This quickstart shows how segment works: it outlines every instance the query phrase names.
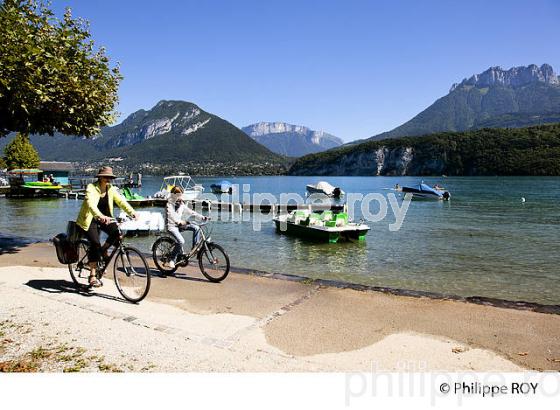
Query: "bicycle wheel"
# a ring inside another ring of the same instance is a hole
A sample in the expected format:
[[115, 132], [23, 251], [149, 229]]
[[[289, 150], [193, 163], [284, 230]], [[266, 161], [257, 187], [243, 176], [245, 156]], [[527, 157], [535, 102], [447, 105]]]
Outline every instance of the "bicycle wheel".
[[221, 246], [213, 243], [208, 243], [202, 247], [198, 254], [199, 267], [203, 275], [211, 282], [220, 282], [228, 276], [230, 268], [229, 257]]
[[90, 274], [89, 261], [87, 254], [89, 249], [89, 242], [82, 240], [79, 241], [77, 246], [78, 252], [78, 261], [75, 263], [68, 264], [68, 268], [72, 279], [74, 283], [79, 289], [88, 288], [89, 286], [89, 278]]
[[177, 269], [177, 265], [173, 268], [169, 268], [166, 264], [171, 260], [172, 253], [176, 243], [171, 237], [163, 236], [156, 240], [152, 247], [152, 254], [153, 260], [155, 265], [162, 274], [173, 274]]
[[145, 298], [149, 291], [151, 280], [151, 275], [148, 263], [140, 251], [135, 248], [126, 246], [122, 248], [115, 256], [114, 269], [114, 277], [117, 288], [121, 295], [127, 300], [135, 303], [140, 301]]

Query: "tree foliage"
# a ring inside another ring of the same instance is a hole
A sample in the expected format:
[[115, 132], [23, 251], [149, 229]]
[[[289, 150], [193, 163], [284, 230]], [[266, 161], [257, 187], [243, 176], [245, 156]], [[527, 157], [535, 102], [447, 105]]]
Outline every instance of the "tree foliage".
[[38, 168], [40, 161], [39, 155], [38, 153], [25, 135], [18, 133], [14, 139], [5, 147], [4, 152], [5, 156], [4, 159], [8, 169], [23, 168]]
[[103, 48], [95, 50], [86, 20], [72, 18], [71, 9], [67, 9], [62, 19], [58, 19], [42, 0], [5, 0], [0, 6], [0, 137], [14, 131], [24, 134], [52, 134], [57, 131], [66, 135], [92, 136], [98, 133], [100, 127], [111, 123], [115, 117], [114, 107], [117, 102], [117, 91], [121, 77], [118, 66], [112, 68]]

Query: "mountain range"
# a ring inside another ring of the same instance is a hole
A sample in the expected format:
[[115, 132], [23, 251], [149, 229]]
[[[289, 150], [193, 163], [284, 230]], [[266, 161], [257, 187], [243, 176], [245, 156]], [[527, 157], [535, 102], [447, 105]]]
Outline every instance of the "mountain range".
[[499, 67], [491, 67], [485, 71], [465, 79], [461, 82], [452, 85], [448, 94], [435, 102], [410, 120], [394, 129], [369, 138], [375, 140], [421, 135], [445, 131], [462, 131], [478, 129], [486, 127], [520, 127], [560, 121], [560, 80], [550, 65], [546, 64], [540, 66], [534, 65], [516, 67], [506, 70]]
[[348, 145], [321, 153], [311, 154], [296, 160], [289, 170], [290, 175], [311, 175], [316, 176], [339, 175], [374, 176], [385, 175], [391, 176], [406, 175], [445, 175], [454, 176], [465, 175], [474, 176], [517, 175], [547, 176], [560, 175], [560, 123], [522, 128], [487, 128], [471, 131], [434, 133], [426, 136], [391, 138], [383, 140], [370, 140], [360, 144]]
[[[149, 110], [140, 110], [130, 115], [121, 124], [102, 128], [96, 137], [89, 139], [58, 134], [51, 136], [31, 136], [31, 141], [43, 160], [73, 161], [90, 168], [102, 163], [111, 163], [114, 167], [154, 174], [184, 171], [197, 175], [277, 174], [285, 172], [289, 157], [300, 157], [289, 171], [293, 174], [321, 174], [380, 175], [390, 173], [391, 167], [379, 166], [393, 156], [403, 163], [415, 157], [411, 167], [399, 168], [411, 173], [432, 172], [445, 168], [455, 153], [449, 149], [455, 139], [463, 142], [474, 134], [478, 152], [497, 146], [508, 148], [503, 139], [510, 135], [530, 148], [532, 143], [536, 148], [542, 142], [533, 128], [525, 128], [528, 138], [513, 132], [482, 133], [468, 134], [478, 129], [526, 127], [530, 125], [560, 122], [560, 79], [549, 64], [539, 66], [532, 65], [505, 70], [499, 67], [493, 67], [451, 86], [450, 92], [406, 123], [392, 130], [364, 140], [340, 146], [341, 140], [327, 133], [281, 122], [262, 122], [239, 129], [227, 121], [189, 102], [162, 100]], [[555, 155], [551, 155], [544, 147], [540, 152], [548, 152], [548, 162], [533, 161], [523, 172], [547, 174], [558, 165]], [[450, 175], [465, 172], [473, 175], [492, 168], [475, 160], [469, 152], [458, 155], [478, 165], [474, 168], [452, 166], [447, 170]], [[424, 147], [421, 138], [412, 140], [409, 137], [437, 135], [428, 143], [434, 150]], [[14, 135], [0, 139], [0, 151], [12, 139]], [[450, 143], [439, 149], [438, 141], [443, 138]], [[419, 164], [421, 160], [429, 164], [441, 164], [435, 168]], [[558, 128], [546, 130], [546, 135], [557, 132]], [[498, 169], [513, 172], [509, 165]], [[443, 148], [445, 155], [437, 160], [427, 154], [439, 158]], [[467, 151], [473, 147], [470, 143], [464, 143]], [[348, 156], [347, 147], [351, 147], [353, 154]], [[544, 169], [538, 170], [537, 163], [543, 165]], [[383, 144], [367, 144], [383, 140]], [[484, 135], [490, 139], [485, 143]]]
[[322, 131], [314, 131], [304, 126], [288, 124], [283, 122], [261, 122], [241, 128], [246, 134], [259, 143], [265, 146], [273, 152], [284, 156], [293, 157], [299, 157], [308, 154], [322, 151], [342, 145], [343, 141], [339, 138]]
[[531, 175], [560, 175], [560, 123], [560, 109], [560, 80], [550, 65], [544, 64], [540, 67], [532, 65], [504, 70], [499, 67], [492, 67], [480, 74], [474, 75], [451, 87], [449, 94], [443, 97], [406, 123], [392, 130], [361, 141], [355, 141], [338, 148], [305, 156], [295, 161], [288, 172], [293, 175]]
[[[274, 173], [281, 172], [276, 169], [284, 164], [285, 159], [269, 150], [249, 137], [235, 126], [217, 116], [203, 110], [195, 104], [183, 101], [172, 101], [162, 100], [149, 110], [139, 110], [129, 116], [121, 123], [114, 126], [102, 128], [99, 135], [91, 139], [80, 137], [71, 137], [58, 134], [51, 136], [31, 136], [31, 141], [43, 160], [70, 161], [91, 163], [102, 162], [112, 162], [115, 166], [150, 172], [178, 170], [186, 170], [194, 174], [193, 169], [204, 174], [215, 173]], [[0, 149], [12, 139], [8, 137], [0, 140]]]

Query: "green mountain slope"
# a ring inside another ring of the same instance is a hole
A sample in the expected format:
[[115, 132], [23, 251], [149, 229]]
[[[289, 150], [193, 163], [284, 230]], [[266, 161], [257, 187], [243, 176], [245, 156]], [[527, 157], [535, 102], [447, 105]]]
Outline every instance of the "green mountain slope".
[[[376, 140], [406, 136], [424, 135], [444, 131], [462, 131], [490, 126], [495, 127], [526, 126], [544, 123], [542, 117], [560, 118], [560, 81], [550, 65], [544, 64], [540, 67], [534, 65], [512, 68], [506, 71], [498, 67], [494, 67], [452, 86], [449, 94], [441, 98], [409, 121], [394, 129], [370, 138]], [[525, 119], [518, 123], [509, 119], [516, 116], [522, 117]]]
[[377, 141], [373, 140], [303, 157], [295, 161], [289, 171], [291, 175], [474, 175], [560, 175], [560, 123], [526, 128], [510, 129], [483, 129], [474, 131], [437, 133], [425, 136], [396, 138]]
[[[48, 160], [72, 161], [89, 163], [94, 162], [112, 161], [123, 167], [135, 167], [140, 169], [146, 164], [160, 168], [180, 168], [187, 165], [208, 166], [218, 165], [250, 167], [266, 164], [274, 167], [284, 163], [284, 158], [270, 151], [253, 140], [233, 125], [217, 116], [204, 111], [194, 104], [182, 101], [161, 101], [150, 110], [140, 110], [132, 114], [121, 123], [115, 126], [103, 128], [98, 136], [90, 140], [78, 137], [68, 137], [57, 134], [53, 137], [45, 136], [32, 136], [31, 141], [38, 150], [42, 159]], [[10, 138], [0, 140], [0, 148], [8, 142]]]

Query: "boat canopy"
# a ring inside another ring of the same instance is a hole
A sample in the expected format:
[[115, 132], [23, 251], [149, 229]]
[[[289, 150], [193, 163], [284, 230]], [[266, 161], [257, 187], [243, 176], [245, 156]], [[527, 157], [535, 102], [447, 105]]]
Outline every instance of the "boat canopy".
[[163, 182], [161, 188], [162, 192], [164, 190], [169, 191], [174, 186], [180, 186], [184, 191], [189, 190], [193, 190], [197, 186], [189, 175], [177, 175], [175, 176], [167, 176], [163, 178]]
[[417, 189], [422, 192], [428, 192], [438, 196], [442, 196], [443, 195], [442, 192], [435, 189], [423, 183], [419, 183], [421, 184], [418, 184]]
[[8, 174], [37, 174], [43, 172], [42, 170], [38, 169], [13, 169], [8, 171]]
[[321, 192], [329, 196], [332, 196], [337, 197], [345, 194], [343, 190], [338, 187], [336, 187], [325, 181], [319, 181], [315, 186], [311, 185], [308, 185], [308, 190], [314, 191], [313, 190]]

